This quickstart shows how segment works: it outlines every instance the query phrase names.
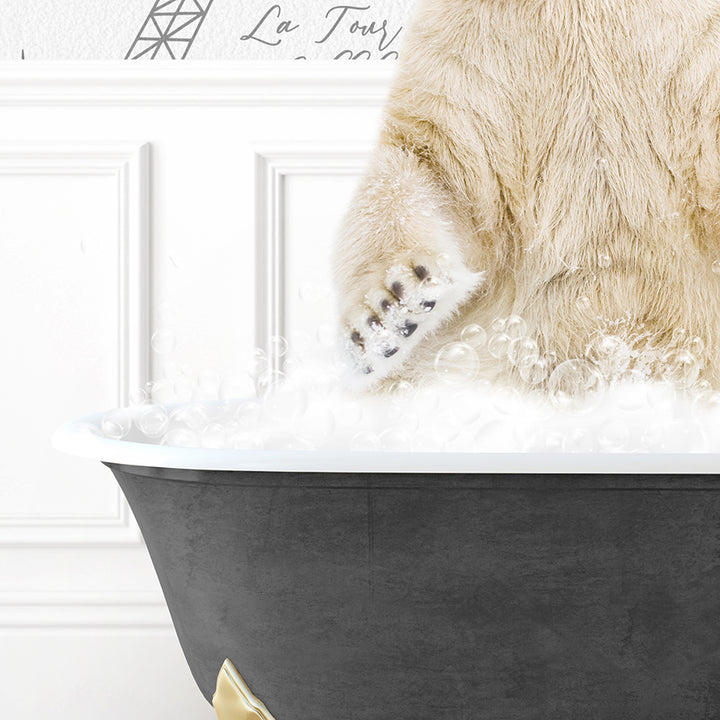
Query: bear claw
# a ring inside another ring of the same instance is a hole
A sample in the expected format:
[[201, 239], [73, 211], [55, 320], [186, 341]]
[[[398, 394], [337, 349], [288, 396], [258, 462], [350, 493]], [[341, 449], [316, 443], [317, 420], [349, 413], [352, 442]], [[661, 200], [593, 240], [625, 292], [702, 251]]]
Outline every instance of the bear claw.
[[418, 327], [417, 323], [407, 323], [398, 330], [400, 335], [406, 338], [411, 337]]

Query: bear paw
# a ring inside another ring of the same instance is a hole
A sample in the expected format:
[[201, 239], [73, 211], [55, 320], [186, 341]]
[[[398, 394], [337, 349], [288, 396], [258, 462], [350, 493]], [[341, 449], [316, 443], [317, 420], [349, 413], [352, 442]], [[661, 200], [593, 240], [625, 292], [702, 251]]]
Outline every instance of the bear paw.
[[481, 285], [485, 278], [485, 273], [472, 273], [463, 264], [415, 258], [392, 265], [374, 287], [368, 291], [344, 322], [344, 346], [353, 368], [368, 386], [396, 372], [411, 356], [414, 349], [423, 338], [433, 331], [456, 310], [459, 304]]

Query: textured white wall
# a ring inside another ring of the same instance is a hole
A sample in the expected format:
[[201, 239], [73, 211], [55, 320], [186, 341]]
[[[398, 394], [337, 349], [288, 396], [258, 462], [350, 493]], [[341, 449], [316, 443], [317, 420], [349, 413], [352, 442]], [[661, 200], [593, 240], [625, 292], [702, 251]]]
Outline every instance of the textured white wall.
[[[402, 41], [402, 28], [406, 25], [413, 0], [234, 0], [213, 0], [187, 55], [187, 59], [250, 60], [287, 60], [302, 57], [309, 59], [333, 59], [345, 51], [374, 59], [394, 59]], [[2, 0], [2, 21], [0, 25], [0, 60], [19, 60], [24, 49], [26, 59], [40, 60], [124, 59], [156, 0]], [[165, 11], [196, 9], [193, 0], [167, 0]], [[275, 31], [280, 23], [293, 30], [279, 34]], [[163, 46], [155, 59], [169, 57]], [[209, 0], [199, 0], [201, 7], [207, 7]]]

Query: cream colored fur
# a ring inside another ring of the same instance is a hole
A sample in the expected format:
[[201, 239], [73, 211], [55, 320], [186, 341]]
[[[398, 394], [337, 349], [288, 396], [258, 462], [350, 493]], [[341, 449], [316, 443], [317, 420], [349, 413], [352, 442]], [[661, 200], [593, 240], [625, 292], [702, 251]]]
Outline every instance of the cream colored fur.
[[[335, 274], [344, 332], [359, 367], [371, 383], [384, 378], [424, 375], [440, 345], [458, 338], [463, 327], [473, 322], [488, 328], [493, 319], [515, 313], [526, 319], [543, 352], [556, 353], [558, 362], [582, 355], [592, 334], [607, 328], [629, 341], [650, 337], [660, 354], [672, 348], [680, 330], [703, 339], [703, 376], [716, 384], [720, 375], [720, 278], [710, 270], [720, 251], [720, 0], [419, 0], [389, 99], [376, 153], [347, 215], [335, 252]], [[396, 306], [435, 291], [433, 309]], [[413, 268], [420, 266], [437, 280], [425, 290]], [[416, 331], [394, 341], [398, 318]], [[396, 278], [404, 278], [402, 299], [387, 290]], [[496, 373], [499, 366], [487, 365], [486, 375]], [[382, 324], [367, 325], [370, 315]]]

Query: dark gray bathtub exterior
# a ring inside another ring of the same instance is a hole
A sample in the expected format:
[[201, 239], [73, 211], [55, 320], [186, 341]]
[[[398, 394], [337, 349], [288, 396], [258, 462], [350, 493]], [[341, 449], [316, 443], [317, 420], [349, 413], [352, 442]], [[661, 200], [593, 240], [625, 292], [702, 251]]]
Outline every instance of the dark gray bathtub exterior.
[[110, 465], [136, 516], [161, 583], [188, 663], [203, 694], [210, 701], [220, 666], [227, 656], [277, 720], [697, 720], [720, 718], [720, 480], [707, 476], [384, 475], [233, 472], [153, 469]]

